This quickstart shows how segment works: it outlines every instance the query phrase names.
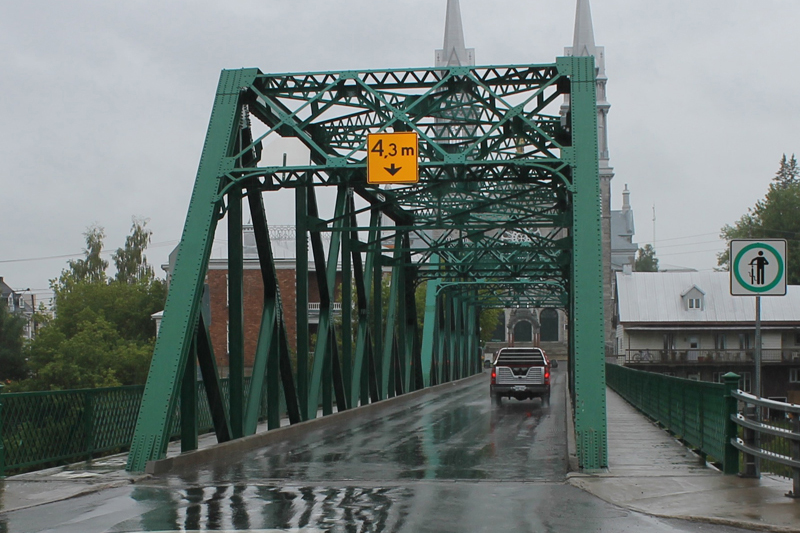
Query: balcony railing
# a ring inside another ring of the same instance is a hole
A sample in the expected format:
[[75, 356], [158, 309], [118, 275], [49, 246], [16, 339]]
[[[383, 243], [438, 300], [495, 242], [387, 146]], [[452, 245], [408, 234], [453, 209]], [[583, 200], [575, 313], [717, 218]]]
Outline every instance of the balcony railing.
[[[318, 314], [321, 308], [321, 303], [308, 303], [308, 309], [309, 313]], [[338, 302], [334, 302], [332, 305], [332, 310], [334, 313], [341, 312], [342, 308], [342, 304]]]
[[[624, 354], [625, 363], [648, 364], [686, 364], [709, 363], [743, 363], [754, 362], [754, 349], [690, 349], [659, 350], [647, 349], [634, 349], [626, 350]], [[800, 349], [762, 349], [762, 363], [796, 362], [800, 364]]]

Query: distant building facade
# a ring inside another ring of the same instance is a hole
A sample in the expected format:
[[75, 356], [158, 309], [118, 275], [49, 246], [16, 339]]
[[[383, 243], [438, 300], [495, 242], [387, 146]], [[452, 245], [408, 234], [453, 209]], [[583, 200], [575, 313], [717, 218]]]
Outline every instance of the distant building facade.
[[[724, 374], [731, 371], [741, 376], [740, 389], [753, 391], [755, 332], [755, 305], [753, 297], [730, 296], [729, 274], [724, 272], [681, 272], [635, 273], [617, 273], [616, 356], [627, 366], [691, 379], [719, 382]], [[789, 286], [786, 297], [762, 297], [762, 396], [800, 404], [800, 286]]]
[[6, 284], [3, 277], [0, 277], [0, 305], [5, 305], [8, 311], [22, 316], [25, 320], [25, 325], [23, 330], [23, 334], [26, 339], [30, 340], [35, 336], [36, 330], [34, 319], [34, 315], [36, 302], [35, 295], [28, 290], [22, 291], [14, 291], [10, 286]]

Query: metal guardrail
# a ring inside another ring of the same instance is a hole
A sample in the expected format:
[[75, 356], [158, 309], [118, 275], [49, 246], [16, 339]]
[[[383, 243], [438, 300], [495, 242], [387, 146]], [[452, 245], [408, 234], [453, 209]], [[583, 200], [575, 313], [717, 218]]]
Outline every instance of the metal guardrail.
[[726, 475], [738, 472], [738, 452], [730, 442], [736, 435], [736, 427], [730, 416], [737, 414], [736, 401], [731, 395], [738, 385], [739, 376], [732, 374], [726, 375], [724, 384], [688, 380], [624, 367], [619, 365], [606, 363], [607, 385], [631, 404], [703, 456], [721, 465]]
[[[73, 461], [126, 450], [130, 447], [144, 389], [144, 385], [123, 387], [0, 394], [0, 478], [10, 470], [20, 470]], [[213, 429], [204, 383], [197, 381], [198, 432], [203, 433]], [[180, 400], [172, 419], [171, 434], [174, 439], [180, 436]], [[228, 379], [221, 379], [223, 398], [228, 401]], [[266, 417], [266, 402], [262, 398], [261, 418]]]
[[[734, 447], [742, 452], [744, 468], [742, 474], [747, 477], [759, 477], [762, 470], [793, 479], [793, 490], [786, 495], [795, 498], [800, 497], [800, 405], [791, 404], [765, 399], [737, 390], [732, 393], [733, 397], [744, 404], [745, 408], [731, 417], [732, 421], [744, 429], [742, 438], [733, 438], [731, 442]], [[788, 421], [782, 424], [790, 427], [781, 427], [777, 421], [764, 422], [762, 415], [763, 409], [767, 409], [772, 413], [784, 413]]]
[[[685, 348], [683, 349], [664, 350], [654, 349], [632, 349], [626, 350], [619, 356], [624, 358], [624, 363], [641, 364], [679, 364], [722, 363], [754, 363], [754, 349], [699, 349]], [[762, 363], [800, 362], [800, 352], [796, 349], [791, 350], [779, 349], [762, 349]]]

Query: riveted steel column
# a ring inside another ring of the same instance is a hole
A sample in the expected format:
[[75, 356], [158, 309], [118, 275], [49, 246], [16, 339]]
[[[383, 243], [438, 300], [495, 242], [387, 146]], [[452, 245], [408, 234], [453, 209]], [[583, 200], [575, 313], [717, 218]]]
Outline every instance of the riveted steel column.
[[126, 467], [130, 471], [143, 472], [147, 461], [164, 458], [168, 442], [172, 415], [175, 411], [179, 391], [199, 314], [204, 282], [220, 208], [217, 196], [225, 173], [234, 169], [236, 160], [232, 157], [243, 87], [250, 86], [258, 73], [257, 69], [222, 71], [218, 87], [210, 122], [172, 277], [159, 336], [156, 344]]
[[[342, 252], [341, 257], [341, 276], [342, 324], [341, 328], [342, 344], [342, 369], [344, 390], [350, 392], [352, 387], [352, 356], [353, 352], [352, 309], [353, 297], [351, 243], [351, 233], [349, 229], [342, 232], [341, 239]], [[346, 221], [348, 226], [352, 225], [349, 214], [352, 212], [353, 196], [352, 190], [346, 190], [342, 193], [347, 197], [346, 208]], [[351, 406], [358, 405], [351, 400]]]
[[228, 322], [228, 339], [229, 383], [230, 419], [232, 438], [239, 438], [244, 436], [244, 316], [243, 289], [243, 260], [242, 203], [241, 189], [235, 186], [228, 194]]
[[[367, 249], [366, 259], [362, 268], [361, 253], [361, 242], [358, 247], [353, 249], [353, 272], [357, 291], [358, 307], [358, 320], [356, 346], [353, 364], [353, 377], [350, 400], [352, 406], [356, 406], [360, 400], [362, 406], [369, 403], [370, 382], [373, 354], [372, 338], [373, 326], [370, 313], [370, 304], [374, 297], [372, 281], [375, 273], [374, 263], [378, 259], [372, 249]], [[377, 241], [379, 230], [378, 226], [380, 218], [379, 210], [372, 210], [368, 242], [372, 243]], [[351, 226], [356, 227], [355, 213], [351, 217]], [[355, 208], [351, 203], [351, 213]]]
[[198, 446], [197, 402], [197, 391], [196, 340], [194, 340], [191, 347], [189, 360], [187, 362], [181, 387], [181, 451], [186, 452], [196, 450]]
[[308, 366], [309, 344], [308, 303], [308, 224], [307, 215], [308, 207], [307, 188], [312, 185], [308, 183], [295, 188], [296, 230], [296, 305], [297, 389], [301, 415], [303, 420], [308, 420]]
[[[427, 281], [426, 296], [426, 300], [424, 314], [421, 356], [421, 367], [423, 382], [423, 386], [427, 387], [431, 385], [431, 375], [434, 363], [435, 335], [438, 323], [437, 296], [439, 285], [439, 280], [433, 280]], [[434, 256], [430, 262], [438, 261], [438, 256]]]
[[382, 400], [392, 396], [389, 391], [392, 384], [389, 377], [393, 377], [392, 355], [396, 346], [395, 338], [396, 330], [397, 310], [400, 292], [402, 288], [402, 278], [401, 251], [403, 242], [402, 235], [399, 231], [395, 236], [394, 261], [391, 278], [388, 307], [386, 316], [385, 333], [383, 338], [380, 389], [379, 393]]
[[573, 185], [573, 224], [572, 229], [573, 247], [571, 297], [573, 301], [573, 315], [569, 321], [573, 331], [575, 362], [574, 366], [576, 442], [580, 466], [587, 471], [597, 470], [608, 466], [603, 319], [603, 275], [601, 242], [600, 203], [595, 70], [593, 57], [558, 58], [559, 71], [571, 76], [571, 121], [572, 147], [564, 149], [562, 156], [571, 166]]

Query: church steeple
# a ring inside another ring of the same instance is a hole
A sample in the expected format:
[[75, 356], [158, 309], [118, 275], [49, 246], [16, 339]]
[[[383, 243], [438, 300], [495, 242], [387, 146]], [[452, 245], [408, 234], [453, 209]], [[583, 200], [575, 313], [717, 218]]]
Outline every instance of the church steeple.
[[[607, 116], [611, 106], [606, 99], [606, 86], [608, 80], [605, 73], [605, 60], [604, 47], [595, 45], [593, 25], [589, 0], [577, 0], [573, 42], [573, 46], [565, 48], [565, 54], [569, 56], [594, 56], [597, 76], [596, 88], [598, 115], [598, 139], [601, 176], [610, 180], [613, 176], [613, 171], [609, 165], [609, 154], [607, 124]], [[565, 98], [565, 105], [561, 107], [564, 114], [568, 107], [568, 98]]]
[[596, 56], [593, 27], [589, 0], [578, 0], [577, 5], [573, 44], [572, 51], [574, 56]]
[[[611, 319], [613, 315], [613, 307], [611, 245], [611, 196], [610, 183], [615, 174], [609, 160], [608, 125], [608, 113], [611, 106], [606, 99], [606, 84], [604, 48], [595, 44], [590, 4], [589, 0], [577, 0], [573, 42], [573, 46], [565, 48], [565, 55], [582, 57], [593, 56], [595, 60], [596, 74], [597, 127], [599, 166], [603, 263], [604, 306], [604, 326], [607, 344], [615, 343], [615, 332]], [[569, 95], [565, 96], [561, 111], [563, 119], [566, 120], [569, 110]]]
[[460, 66], [475, 66], [474, 49], [466, 49], [459, 0], [448, 0], [447, 5], [446, 20], [443, 47], [441, 50], [436, 50], [435, 59], [435, 67]]

